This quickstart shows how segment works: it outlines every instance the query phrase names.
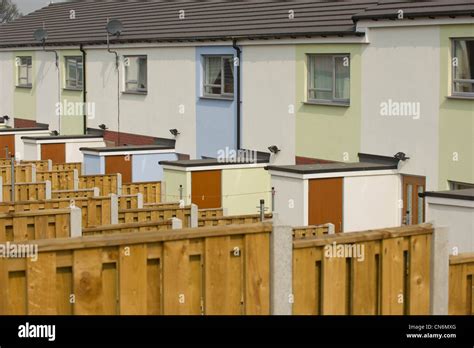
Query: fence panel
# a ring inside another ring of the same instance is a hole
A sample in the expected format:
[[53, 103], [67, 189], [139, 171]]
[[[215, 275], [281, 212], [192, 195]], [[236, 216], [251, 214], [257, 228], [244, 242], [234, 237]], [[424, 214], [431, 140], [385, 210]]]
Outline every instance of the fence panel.
[[56, 171], [75, 170], [73, 169], [77, 170], [78, 174], [81, 175], [82, 173], [82, 163], [80, 162], [73, 162], [69, 163], [61, 163], [53, 164], [52, 167], [52, 171]]
[[143, 202], [143, 198], [142, 196], [138, 194], [133, 194], [135, 195], [122, 195], [118, 197], [119, 208], [122, 209], [140, 209], [144, 207]]
[[143, 203], [157, 203], [161, 202], [161, 182], [142, 182], [140, 183], [128, 183], [122, 185], [122, 194], [127, 195], [133, 195], [138, 193], [142, 193], [143, 197]]
[[121, 174], [109, 174], [107, 175], [88, 175], [79, 177], [79, 188], [84, 189], [98, 187], [100, 191], [99, 195], [106, 196], [110, 194], [110, 193], [121, 194], [122, 188], [121, 178]]
[[[15, 200], [20, 201], [38, 200], [42, 200], [51, 198], [51, 185], [49, 181], [44, 182], [24, 183], [15, 184]], [[2, 201], [7, 202], [11, 201], [11, 185], [2, 185]]]
[[[36, 174], [36, 169], [32, 164], [28, 164], [20, 165], [15, 165], [15, 183], [21, 183], [36, 182], [37, 178]], [[0, 175], [3, 179], [3, 183], [7, 184], [11, 184], [11, 166], [0, 166]], [[43, 180], [37, 180], [40, 181], [45, 181]]]
[[52, 190], [56, 191], [59, 190], [74, 190], [78, 188], [78, 174], [77, 170], [73, 169], [74, 170], [64, 170], [41, 172], [37, 172], [37, 181], [43, 181], [50, 180], [52, 185]]
[[120, 209], [118, 219], [119, 223], [143, 222], [152, 221], [162, 221], [170, 219], [174, 217], [182, 220], [183, 227], [190, 227], [191, 207], [190, 206], [182, 208], [177, 207], [165, 208], [148, 208], [148, 207], [141, 209]]
[[294, 296], [293, 313], [311, 315], [325, 314], [338, 315], [357, 314], [364, 315], [387, 314], [429, 314], [430, 284], [430, 261], [432, 226], [428, 224], [373, 231], [338, 234], [330, 234], [302, 239], [293, 239], [293, 288]]
[[208, 209], [199, 209], [198, 214], [199, 218], [206, 218], [219, 217], [223, 217], [224, 215], [224, 210], [221, 208], [212, 208]]
[[474, 315], [474, 285], [473, 281], [474, 275], [474, 253], [464, 253], [454, 256], [450, 256], [449, 277], [449, 315]]
[[62, 190], [52, 191], [52, 198], [54, 199], [71, 198], [85, 198], [99, 196], [99, 189], [97, 188], [91, 188], [89, 189], [67, 190]]
[[[260, 214], [250, 214], [248, 215], [239, 215], [223, 217], [209, 217], [199, 218], [198, 223], [198, 227], [211, 226], [220, 226], [224, 225], [243, 224], [247, 224], [260, 222]], [[265, 214], [265, 219], [272, 219], [272, 214]]]
[[35, 165], [37, 171], [48, 171], [52, 170], [52, 161], [50, 160], [39, 160], [33, 161], [35, 160], [31, 161], [22, 161], [19, 163], [24, 164], [31, 164]]
[[312, 226], [294, 227], [293, 230], [293, 238], [296, 239], [302, 239], [315, 237], [319, 237], [325, 235], [329, 233], [329, 228], [327, 225], [323, 225], [319, 226], [314, 225]]
[[[0, 314], [56, 314], [60, 315], [111, 314], [133, 315], [142, 314], [166, 315], [185, 314], [239, 314], [270, 315], [269, 267], [270, 235], [272, 227], [270, 223], [164, 231], [98, 235], [79, 238], [35, 241], [39, 251], [37, 261], [33, 262], [29, 259], [0, 259], [0, 279], [4, 280], [0, 289]], [[232, 251], [235, 246], [240, 246], [241, 253], [235, 255]], [[73, 292], [75, 296], [74, 304], [68, 301]]]

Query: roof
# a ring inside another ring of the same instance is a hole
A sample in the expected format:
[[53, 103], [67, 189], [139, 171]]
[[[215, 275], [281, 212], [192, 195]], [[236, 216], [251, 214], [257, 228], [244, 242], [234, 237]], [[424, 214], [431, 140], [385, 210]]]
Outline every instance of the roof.
[[163, 150], [174, 150], [174, 147], [163, 145], [133, 145], [131, 146], [127, 146], [105, 147], [81, 147], [79, 151], [84, 151], [101, 153], [114, 152], [140, 151]]
[[370, 162], [356, 162], [354, 163], [332, 163], [316, 164], [294, 165], [271, 165], [266, 167], [267, 170], [286, 172], [300, 174], [317, 174], [321, 173], [344, 172], [361, 171], [384, 170], [392, 170], [398, 168], [397, 164], [369, 163]]
[[66, 135], [60, 136], [62, 135], [56, 136], [51, 135], [49, 136], [23, 136], [22, 139], [31, 140], [59, 140], [78, 139], [82, 139], [99, 138], [103, 138], [103, 136], [99, 135], [92, 135], [89, 134], [85, 135]]
[[403, 9], [403, 16], [407, 19], [412, 19], [418, 17], [451, 16], [466, 15], [474, 15], [474, 2], [471, 0], [447, 0], [425, 1], [407, 1], [385, 0], [369, 7], [353, 16], [354, 21], [365, 19], [393, 19], [398, 18], [398, 11]]
[[[12, 22], [0, 26], [0, 47], [39, 45], [33, 38], [33, 31], [44, 26], [48, 33], [47, 45], [106, 44], [106, 24], [108, 19], [118, 19], [124, 24], [124, 30], [118, 41], [114, 39], [112, 42], [153, 42], [211, 40], [229, 40], [233, 38], [248, 38], [252, 39], [282, 37], [302, 37], [310, 35], [355, 35], [355, 25], [352, 16], [377, 3], [377, 0], [327, 1], [301, 0], [289, 2], [263, 1], [232, 1], [212, 0], [204, 2], [192, 1], [169, 2], [155, 0], [141, 1], [95, 1], [90, 0], [52, 4]], [[76, 19], [70, 19], [70, 10], [75, 10]], [[179, 19], [179, 10], [184, 10], [185, 19]], [[289, 19], [289, 10], [294, 10], [294, 19]]]
[[436, 197], [454, 199], [467, 200], [474, 201], [474, 188], [470, 188], [468, 189], [455, 190], [441, 191], [429, 191], [424, 193], [420, 193], [419, 196], [422, 197]]
[[0, 128], [0, 132], [23, 132], [40, 131], [48, 131], [48, 127], [38, 127], [20, 128], [10, 128], [6, 127], [8, 128]]
[[216, 159], [202, 159], [188, 160], [166, 161], [160, 161], [160, 165], [165, 165], [186, 168], [213, 166], [239, 165], [252, 164], [256, 164], [269, 163], [269, 159], [257, 158], [257, 161], [231, 161], [233, 160], [224, 161]]

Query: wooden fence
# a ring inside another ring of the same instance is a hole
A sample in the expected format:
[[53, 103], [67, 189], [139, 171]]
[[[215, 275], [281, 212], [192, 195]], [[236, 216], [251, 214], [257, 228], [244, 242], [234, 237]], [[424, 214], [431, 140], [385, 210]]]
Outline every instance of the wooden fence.
[[153, 221], [149, 222], [127, 223], [118, 224], [110, 225], [104, 225], [96, 227], [84, 228], [82, 231], [83, 236], [100, 235], [104, 234], [121, 233], [135, 233], [147, 231], [153, 231], [157, 232], [159, 231], [172, 229], [172, 220], [167, 220], [165, 221]]
[[162, 221], [167, 220], [173, 218], [177, 218], [181, 220], [183, 224], [183, 227], [191, 227], [191, 208], [192, 207], [188, 206], [183, 208], [176, 207], [166, 208], [154, 208], [132, 209], [119, 209], [118, 218], [119, 223], [143, 222], [152, 221]]
[[42, 172], [37, 172], [36, 175], [38, 181], [44, 181], [48, 180], [51, 181], [52, 189], [53, 191], [62, 190], [76, 190], [78, 187], [79, 178], [78, 180], [78, 171], [75, 169], [71, 170], [61, 170]]
[[136, 194], [134, 195], [120, 195], [118, 198], [119, 209], [140, 209], [144, 207], [143, 200], [143, 198], [141, 194]]
[[[51, 183], [48, 181], [44, 182], [24, 183], [15, 184], [15, 200], [21, 201], [34, 200], [42, 200], [51, 198]], [[0, 185], [1, 191], [2, 202], [6, 202], [11, 201], [11, 185]]]
[[161, 182], [141, 182], [139, 183], [128, 183], [122, 185], [122, 195], [131, 195], [139, 193], [143, 194], [143, 203], [157, 203], [161, 202]]
[[88, 175], [79, 177], [79, 188], [82, 189], [98, 187], [100, 191], [100, 195], [105, 196], [109, 195], [111, 193], [122, 194], [122, 189], [121, 174], [109, 174], [105, 175]]
[[52, 198], [54, 199], [69, 198], [85, 198], [99, 196], [99, 191], [101, 191], [97, 188], [92, 188], [88, 189], [66, 190], [62, 190], [52, 191]]
[[52, 167], [52, 171], [56, 171], [73, 170], [77, 170], [78, 174], [81, 175], [82, 173], [82, 163], [80, 162], [72, 162], [70, 163], [61, 163], [53, 164]]
[[200, 209], [198, 210], [198, 214], [199, 218], [203, 218], [220, 217], [224, 216], [224, 212], [223, 208], [212, 208], [208, 209]]
[[377, 314], [430, 314], [430, 261], [432, 228], [430, 224], [372, 231], [325, 235], [325, 236], [293, 241], [293, 294], [294, 298], [293, 313], [310, 315], [325, 314], [343, 315], [348, 314], [364, 315]]
[[[224, 216], [216, 217], [200, 217], [198, 221], [198, 226], [200, 227], [217, 226], [221, 226], [237, 224], [248, 224], [260, 222], [260, 214], [250, 214], [248, 215], [240, 215], [230, 216], [222, 217]], [[266, 214], [264, 219], [272, 219], [272, 214]]]
[[293, 230], [293, 239], [303, 239], [315, 237], [320, 237], [324, 235], [329, 234], [329, 226], [327, 225], [317, 225], [319, 226], [311, 225], [313, 226], [294, 227]]
[[71, 236], [72, 230], [71, 213], [72, 209], [53, 209], [55, 210], [32, 211], [27, 211], [11, 213], [0, 213], [0, 242], [11, 241], [24, 241], [42, 239], [67, 237]]
[[24, 164], [31, 164], [35, 165], [37, 171], [48, 171], [52, 170], [52, 161], [50, 160], [38, 160], [36, 161], [22, 161], [19, 163]]
[[[18, 183], [32, 182], [36, 182], [37, 178], [36, 174], [36, 168], [30, 164], [24, 165], [15, 165], [15, 182]], [[3, 183], [7, 184], [11, 184], [11, 166], [0, 166], [0, 175], [3, 179]], [[37, 180], [40, 181], [45, 181], [43, 180]]]
[[450, 256], [449, 275], [449, 315], [474, 315], [474, 285], [473, 281], [474, 275], [474, 253], [465, 253], [455, 256]]
[[[39, 251], [37, 260], [25, 259], [0, 259], [0, 314], [21, 315], [116, 314], [133, 315], [138, 314], [165, 315], [190, 314], [233, 314], [270, 315], [270, 274], [269, 270], [270, 252], [269, 238], [272, 227], [270, 222], [246, 225], [163, 231], [159, 233], [147, 232], [113, 234], [78, 238], [35, 241]], [[72, 294], [75, 301], [70, 301]]]

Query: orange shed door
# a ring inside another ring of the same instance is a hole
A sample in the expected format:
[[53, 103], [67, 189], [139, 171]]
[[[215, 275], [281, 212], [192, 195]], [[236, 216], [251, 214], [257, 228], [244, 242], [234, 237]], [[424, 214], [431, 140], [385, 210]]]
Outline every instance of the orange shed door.
[[328, 179], [315, 179], [309, 180], [308, 214], [309, 220], [308, 218], [309, 225], [316, 225], [328, 223], [334, 224], [336, 233], [342, 232], [343, 204], [343, 178], [332, 178]]
[[191, 191], [192, 197], [191, 201], [198, 206], [199, 209], [217, 208], [221, 207], [221, 170], [214, 170], [212, 171], [204, 171], [192, 172], [191, 183], [192, 181], [192, 187]]
[[51, 159], [53, 164], [60, 163], [64, 163], [66, 162], [65, 157], [65, 143], [59, 143], [55, 144], [41, 144], [41, 158], [42, 160], [46, 160]]
[[7, 158], [6, 153], [6, 147], [8, 147], [8, 153], [11, 154], [15, 155], [15, 136], [13, 135], [0, 135], [0, 158]]
[[128, 183], [132, 182], [132, 156], [120, 155], [115, 156], [105, 156], [105, 174], [113, 174], [120, 173], [122, 176], [122, 183]]

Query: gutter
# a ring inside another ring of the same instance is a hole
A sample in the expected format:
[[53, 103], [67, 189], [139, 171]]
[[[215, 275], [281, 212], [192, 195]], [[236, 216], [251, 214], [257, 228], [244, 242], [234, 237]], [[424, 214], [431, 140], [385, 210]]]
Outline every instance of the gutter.
[[237, 41], [234, 37], [232, 40], [232, 46], [235, 50], [237, 55], [238, 62], [237, 69], [237, 79], [236, 104], [237, 128], [236, 130], [237, 132], [236, 147], [238, 151], [241, 147], [241, 53], [241, 49], [237, 45]]
[[87, 134], [87, 120], [86, 107], [85, 107], [87, 100], [87, 84], [86, 75], [87, 77], [86, 70], [86, 65], [87, 67], [86, 60], [86, 53], [83, 47], [83, 44], [80, 44], [80, 51], [82, 52], [83, 64], [83, 114], [83, 134]]

